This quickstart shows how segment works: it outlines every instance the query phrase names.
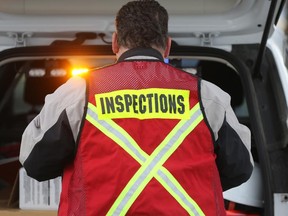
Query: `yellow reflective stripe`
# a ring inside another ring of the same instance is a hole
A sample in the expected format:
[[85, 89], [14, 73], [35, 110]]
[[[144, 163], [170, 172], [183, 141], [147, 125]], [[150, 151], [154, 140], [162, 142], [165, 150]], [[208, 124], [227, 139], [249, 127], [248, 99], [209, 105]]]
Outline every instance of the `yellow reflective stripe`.
[[[141, 149], [132, 137], [122, 128], [112, 120], [99, 120], [97, 114], [95, 115], [93, 114], [97, 113], [97, 108], [93, 105], [89, 103], [88, 106], [88, 110], [86, 118], [90, 122], [113, 140], [132, 156], [136, 160], [142, 165], [145, 160], [150, 156]], [[190, 215], [204, 215], [203, 213], [197, 204], [185, 191], [182, 187], [173, 176], [166, 168], [161, 166], [156, 166], [155, 170], [159, 168], [158, 173], [152, 172], [155, 174], [154, 176]], [[196, 125], [203, 119], [202, 114], [189, 126], [192, 131]], [[198, 103], [190, 112], [191, 115], [200, 108]], [[127, 142], [133, 146], [133, 152], [127, 146]], [[180, 128], [184, 125], [180, 121], [178, 124], [178, 128]], [[139, 193], [136, 197], [140, 194], [142, 190], [138, 188]], [[92, 111], [90, 116], [89, 114], [89, 109], [93, 110]], [[143, 185], [145, 187], [151, 179]], [[130, 207], [126, 207], [125, 210], [127, 212]], [[111, 208], [109, 212], [114, 209], [115, 212], [116, 204], [115, 208]], [[185, 137], [184, 138], [182, 134], [181, 143]], [[172, 137], [172, 130], [169, 135], [171, 135], [170, 138]], [[114, 133], [120, 132], [116, 136]], [[119, 214], [121, 215], [126, 214], [122, 210], [123, 214]], [[166, 139], [166, 143], [170, 140]], [[134, 151], [138, 151], [136, 155]], [[173, 131], [176, 131], [175, 127]], [[132, 201], [131, 205], [134, 203]], [[185, 136], [187, 136], [188, 132]], [[119, 138], [117, 136], [121, 136]], [[196, 210], [196, 212], [192, 213]], [[105, 123], [110, 122], [107, 124]], [[121, 138], [122, 134], [122, 140]], [[110, 215], [110, 213], [107, 214]]]
[[[195, 202], [185, 191], [182, 187], [177, 181], [172, 174], [170, 174], [168, 170], [164, 167], [159, 168], [165, 175], [160, 177], [158, 173], [157, 173], [155, 177], [178, 202], [190, 215], [193, 215], [193, 211], [192, 213], [191, 208], [188, 207], [192, 205], [198, 212], [201, 212], [201, 210]], [[139, 149], [137, 144], [131, 136], [117, 124], [113, 121], [110, 121], [110, 125], [120, 131], [123, 135], [129, 139], [130, 143], [134, 145], [145, 158], [145, 160], [150, 156], [140, 148]], [[129, 152], [129, 151], [125, 144], [119, 139], [115, 139], [115, 138], [114, 134], [110, 131], [106, 129], [103, 129], [104, 127], [101, 128], [102, 132], [104, 133], [112, 139], [126, 151]], [[99, 123], [98, 123], [89, 115], [87, 115], [87, 120], [91, 122], [95, 127], [100, 127]], [[137, 161], [142, 165], [144, 161], [143, 161], [138, 157], [134, 154], [130, 152], [130, 155]], [[166, 181], [164, 181], [164, 178], [169, 178], [169, 179], [172, 183], [172, 185], [168, 185]], [[89, 107], [94, 110], [94, 106], [90, 104]], [[179, 190], [180, 194], [180, 195], [175, 192], [175, 190]], [[186, 203], [182, 200], [184, 199], [187, 201]], [[184, 197], [179, 197], [182, 195]]]
[[[92, 117], [88, 114], [87, 113], [86, 118], [87, 120], [100, 130], [108, 137], [112, 139], [114, 141], [119, 145], [127, 152], [138, 162], [142, 165], [143, 163], [135, 154], [135, 152], [131, 151], [131, 149], [126, 147], [126, 145], [122, 142], [124, 141], [120, 139], [113, 133], [109, 130], [103, 126], [104, 125], [98, 122], [104, 122], [103, 120], [97, 121]], [[136, 143], [134, 139], [130, 136], [125, 135], [127, 136], [124, 137], [129, 140], [131, 144], [133, 144], [134, 148], [145, 158], [148, 156]], [[114, 121], [105, 119], [107, 120], [104, 121], [111, 125], [113, 125], [113, 129], [114, 128], [122, 134], [126, 134], [128, 133], [121, 127], [114, 122]], [[97, 113], [96, 108], [95, 106], [90, 103], [88, 103], [88, 107], [96, 113]]]
[[[203, 117], [201, 114], [182, 134], [181, 132], [181, 135], [174, 143], [168, 152], [162, 157], [157, 166], [153, 170], [153, 174], [155, 175], [157, 171], [164, 163], [173, 153], [179, 146], [183, 141], [188, 134], [196, 127], [203, 118]], [[170, 142], [172, 138], [187, 121], [188, 120], [181, 120], [166, 137], [161, 143], [154, 151], [148, 160], [151, 161], [155, 156], [159, 154], [162, 149], [166, 146], [168, 142]], [[200, 108], [199, 103], [192, 108], [190, 112], [190, 116], [191, 116]]]
[[[131, 179], [119, 196], [108, 213], [108, 215], [114, 215], [115, 212], [117, 213], [115, 215], [125, 215], [128, 210], [145, 187], [164, 163], [172, 154], [182, 142], [186, 136], [190, 133], [203, 118], [202, 114], [193, 121], [193, 122], [188, 128], [183, 131], [184, 135], [179, 136], [176, 140], [174, 139], [173, 145], [171, 145], [169, 149], [165, 150], [168, 144], [179, 131], [181, 131], [181, 127], [188, 121], [186, 120], [181, 120], [177, 125], [154, 151], [148, 159], [136, 173]], [[200, 108], [198, 103], [191, 111], [191, 116]], [[196, 215], [202, 215], [203, 213], [202, 211], [198, 212], [196, 210]], [[161, 157], [161, 153], [164, 149], [165, 155], [164, 153]], [[152, 166], [149, 170], [148, 168], [152, 163]], [[160, 154], [160, 159], [158, 160], [157, 158]], [[142, 179], [139, 183], [139, 180], [142, 176]], [[120, 205], [120, 211], [117, 210]], [[124, 202], [124, 207], [122, 203], [122, 202]], [[130, 197], [127, 198], [128, 194]], [[134, 188], [137, 186], [136, 190]], [[153, 163], [155, 164], [153, 167]], [[149, 171], [147, 174], [147, 170]], [[196, 209], [200, 209], [199, 207]]]
[[[183, 195], [188, 202], [191, 203], [198, 212], [201, 212], [201, 210], [195, 202], [186, 192], [174, 177], [165, 167], [161, 167], [160, 169], [175, 186]], [[193, 215], [194, 214], [187, 205], [179, 196], [179, 194], [175, 193], [175, 188], [173, 191], [171, 187], [171, 186], [168, 185], [166, 181], [164, 181], [162, 176], [161, 178], [158, 173], [154, 176], [163, 186], [177, 201], [189, 214], [189, 215]], [[141, 160], [132, 153], [131, 152], [129, 153], [129, 148], [118, 139], [107, 130], [102, 127], [102, 131], [108, 136], [108, 135], [119, 145], [135, 159], [137, 161], [142, 165], [143, 163]], [[112, 126], [124, 134], [125, 132], [126, 137], [129, 138], [130, 142], [136, 147], [138, 146], [136, 142], [134, 140], [129, 134], [113, 121], [109, 122], [114, 125]], [[91, 122], [94, 126], [98, 128], [101, 127], [91, 116], [87, 115], [87, 120]], [[146, 159], [150, 156], [140, 148], [139, 147], [139, 152], [141, 152]], [[93, 105], [89, 104], [90, 109], [94, 109]]]
[[[165, 182], [163, 177], [159, 176], [158, 172], [155, 177], [164, 188], [172, 195], [183, 208], [187, 211], [189, 215], [195, 215], [194, 213], [189, 206], [190, 205], [192, 205], [194, 209], [195, 208], [197, 212], [200, 216], [204, 216], [205, 215], [202, 211], [198, 205], [187, 193], [174, 177], [166, 168], [162, 167], [161, 167], [160, 171], [161, 170], [173, 184], [176, 188], [181, 193], [180, 195], [167, 184], [167, 182]], [[184, 199], [180, 196], [183, 195], [185, 200], [186, 199], [188, 203], [189, 201], [189, 205], [182, 200]]]

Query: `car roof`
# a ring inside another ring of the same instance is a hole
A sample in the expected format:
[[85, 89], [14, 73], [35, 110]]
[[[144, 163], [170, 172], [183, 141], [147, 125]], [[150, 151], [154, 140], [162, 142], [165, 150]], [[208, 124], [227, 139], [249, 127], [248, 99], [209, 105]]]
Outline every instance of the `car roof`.
[[[236, 44], [248, 44], [260, 42], [267, 23], [269, 37], [273, 33], [274, 25], [278, 16], [278, 12], [282, 7], [285, 1], [279, 0], [266, 1], [262, 0], [183, 0], [176, 1], [171, 0], [158, 0], [168, 11], [170, 16], [169, 23], [169, 34], [178, 43], [183, 45], [216, 46], [222, 46]], [[107, 41], [111, 41], [111, 36], [114, 31], [114, 20], [117, 10], [128, 1], [122, 0], [115, 1], [109, 0], [102, 1], [98, 0], [51, 0], [47, 1], [41, 0], [0, 0], [0, 46], [8, 46], [24, 38], [28, 38], [29, 45], [47, 45], [57, 38], [74, 38], [77, 32], [95, 32], [103, 34]], [[92, 40], [87, 43], [98, 44], [101, 40]], [[273, 21], [267, 22], [269, 15]]]

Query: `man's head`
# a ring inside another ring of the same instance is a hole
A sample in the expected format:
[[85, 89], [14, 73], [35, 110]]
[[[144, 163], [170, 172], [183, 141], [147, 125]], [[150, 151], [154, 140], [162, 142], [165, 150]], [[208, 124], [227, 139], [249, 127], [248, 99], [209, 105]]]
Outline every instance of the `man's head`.
[[115, 22], [116, 28], [116, 32], [113, 36], [113, 51], [117, 54], [120, 48], [129, 49], [141, 47], [149, 48], [150, 47], [155, 48], [162, 52], [165, 57], [169, 54], [170, 44], [170, 39], [168, 36], [168, 14], [165, 8], [160, 5], [157, 1], [153, 0], [139, 0], [129, 2], [120, 9], [117, 14]]

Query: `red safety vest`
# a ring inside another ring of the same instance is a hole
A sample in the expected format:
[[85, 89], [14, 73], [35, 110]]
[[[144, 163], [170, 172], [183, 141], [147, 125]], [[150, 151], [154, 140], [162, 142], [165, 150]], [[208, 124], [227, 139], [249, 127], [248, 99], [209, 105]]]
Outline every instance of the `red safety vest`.
[[158, 61], [129, 61], [102, 68], [90, 74], [88, 82], [88, 107], [80, 137], [77, 153], [73, 164], [68, 165], [63, 176], [61, 199], [59, 209], [59, 215], [172, 215], [225, 215], [221, 184], [215, 161], [214, 146], [211, 133], [206, 124], [200, 105], [198, 79], [191, 75]]

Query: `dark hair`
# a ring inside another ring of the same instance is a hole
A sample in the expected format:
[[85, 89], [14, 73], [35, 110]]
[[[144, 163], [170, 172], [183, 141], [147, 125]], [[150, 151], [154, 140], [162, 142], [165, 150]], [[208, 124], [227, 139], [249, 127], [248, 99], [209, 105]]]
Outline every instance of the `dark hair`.
[[140, 0], [136, 1], [132, 1], [123, 6], [119, 11], [117, 15], [115, 20], [117, 33], [118, 37], [118, 45], [123, 46], [129, 49], [139, 47], [150, 47], [155, 46], [161, 48], [165, 48], [168, 36], [168, 14], [165, 8], [160, 5], [157, 1], [153, 0]]

